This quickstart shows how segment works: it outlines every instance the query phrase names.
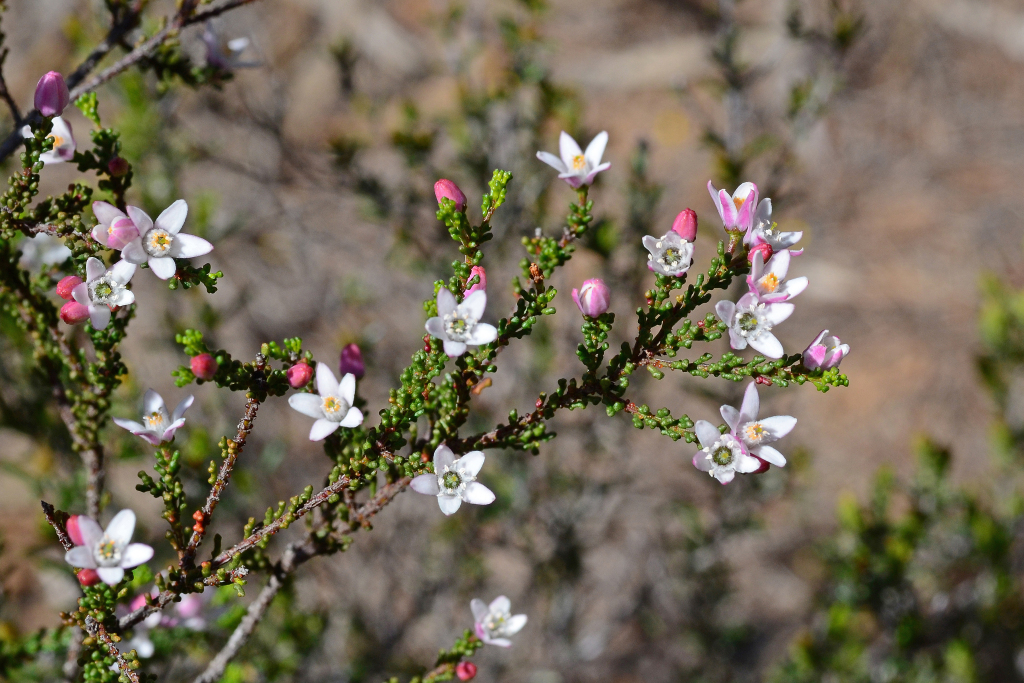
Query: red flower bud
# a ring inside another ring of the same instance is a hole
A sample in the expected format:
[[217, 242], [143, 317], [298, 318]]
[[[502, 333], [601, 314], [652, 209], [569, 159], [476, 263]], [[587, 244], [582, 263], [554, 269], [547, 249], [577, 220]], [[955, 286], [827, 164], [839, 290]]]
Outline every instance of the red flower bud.
[[467, 204], [467, 198], [457, 185], [452, 181], [445, 179], [441, 179], [436, 182], [434, 186], [435, 196], [438, 202], [443, 198], [448, 198], [454, 202], [458, 211], [464, 211]]
[[358, 378], [362, 378], [365, 373], [365, 364], [359, 347], [356, 343], [352, 343], [345, 346], [342, 350], [340, 356], [339, 371], [342, 376], [346, 374], [351, 374]]
[[757, 474], [763, 473], [769, 470], [771, 466], [769, 462], [766, 461], [761, 458], [751, 455], [761, 463], [760, 467], [752, 473]]
[[201, 380], [208, 381], [212, 379], [218, 370], [218, 364], [211, 354], [207, 353], [203, 353], [193, 357], [190, 362], [190, 367], [194, 375]]
[[456, 666], [456, 676], [462, 681], [467, 681], [473, 679], [477, 673], [477, 666], [471, 662], [463, 661]]
[[100, 581], [100, 577], [95, 569], [86, 568], [80, 570], [77, 575], [78, 580], [82, 586], [90, 586], [94, 585]]
[[128, 161], [122, 157], [116, 156], [108, 162], [107, 168], [110, 174], [115, 177], [122, 177], [128, 173], [130, 166]]
[[59, 315], [62, 321], [70, 325], [79, 324], [88, 320], [90, 316], [88, 307], [81, 304], [75, 301], [69, 301], [60, 308]]
[[313, 376], [313, 368], [304, 361], [301, 361], [294, 365], [285, 372], [290, 386], [297, 389], [306, 386]]
[[772, 257], [773, 253], [771, 245], [765, 242], [751, 247], [747, 255], [748, 259], [752, 264], [755, 253], [761, 253], [763, 257], [763, 261], [766, 263]]
[[63, 77], [59, 72], [51, 71], [46, 74], [38, 81], [35, 92], [34, 99], [35, 108], [45, 117], [59, 116], [70, 103], [70, 94]]
[[692, 242], [694, 241], [697, 233], [698, 221], [696, 212], [688, 207], [678, 215], [673, 223], [672, 230], [676, 232], [682, 239]]
[[56, 293], [63, 299], [70, 301], [73, 297], [72, 293], [75, 287], [83, 282], [78, 276], [70, 275], [61, 279], [56, 286]]
[[80, 517], [77, 515], [71, 515], [66, 524], [66, 529], [69, 537], [75, 545], [84, 545], [84, 541], [80, 529], [78, 521]]

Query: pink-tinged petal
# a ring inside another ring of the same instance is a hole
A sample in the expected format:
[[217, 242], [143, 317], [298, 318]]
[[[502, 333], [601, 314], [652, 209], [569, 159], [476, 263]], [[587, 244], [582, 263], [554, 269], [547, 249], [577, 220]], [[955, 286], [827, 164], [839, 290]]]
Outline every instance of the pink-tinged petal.
[[349, 429], [357, 427], [361, 424], [364, 418], [362, 412], [358, 409], [353, 407], [349, 409], [344, 418], [339, 422], [340, 426]]
[[762, 278], [764, 274], [765, 265], [764, 260], [764, 255], [763, 251], [759, 250], [755, 252], [751, 261], [751, 269], [747, 279], [748, 285], [751, 289], [755, 288], [754, 284]]
[[735, 472], [732, 470], [720, 470], [713, 475], [722, 485], [726, 485], [732, 481], [735, 476]]
[[306, 393], [298, 393], [290, 396], [288, 400], [289, 406], [306, 416], [316, 419], [320, 419], [324, 417], [322, 409], [322, 398], [318, 395]]
[[573, 162], [575, 157], [584, 155], [577, 142], [563, 130], [560, 135], [559, 145], [561, 158], [567, 169], [570, 170], [574, 168]]
[[155, 222], [155, 227], [165, 230], [175, 236], [181, 229], [187, 217], [188, 209], [187, 203], [182, 198], [174, 202], [162, 212], [157, 218]]
[[181, 418], [171, 423], [165, 430], [161, 436], [161, 442], [169, 442], [173, 439], [176, 432], [179, 429], [185, 424], [185, 419]]
[[450, 468], [453, 466], [456, 459], [451, 449], [444, 444], [440, 444], [435, 450], [433, 457], [433, 461], [435, 473], [441, 473], [446, 467]]
[[95, 201], [92, 205], [93, 212], [98, 222], [109, 227], [113, 222], [119, 218], [127, 218], [126, 214], [115, 206], [107, 202], [101, 201]]
[[163, 280], [167, 280], [175, 275], [177, 267], [173, 258], [165, 257], [154, 257], [150, 256], [148, 260], [149, 267], [157, 277]]
[[695, 468], [702, 472], [710, 472], [713, 467], [711, 461], [707, 458], [707, 454], [702, 451], [699, 451], [693, 456], [692, 463]]
[[165, 403], [160, 394], [150, 388], [145, 394], [143, 400], [143, 412], [147, 415], [156, 412], [166, 412], [166, 408]]
[[493, 341], [497, 338], [497, 331], [495, 327], [489, 324], [483, 323], [479, 323], [474, 328], [472, 333], [467, 341], [468, 344], [477, 345], [487, 344]]
[[724, 219], [721, 200], [719, 191], [714, 187], [713, 183], [709, 179], [707, 186], [709, 192], [712, 198], [718, 212], [720, 216]]
[[823, 364], [824, 369], [829, 369], [838, 366], [841, 362], [850, 352], [850, 346], [847, 344], [841, 344], [828, 355]]
[[95, 568], [96, 566], [92, 546], [79, 545], [66, 552], [65, 561], [73, 567], [84, 568]]
[[560, 174], [559, 178], [564, 180], [568, 185], [574, 189], [577, 189], [583, 185], [583, 181], [578, 175], [574, 174]]
[[422, 494], [427, 495], [437, 496], [440, 491], [438, 484], [436, 475], [430, 473], [426, 473], [413, 478], [410, 484], [410, 488], [415, 491]]
[[754, 204], [756, 200], [756, 193], [753, 200], [749, 198], [742, 203], [737, 212], [736, 226], [748, 232], [753, 222]]
[[79, 519], [83, 516], [75, 515], [70, 515], [65, 525], [68, 536], [74, 544], [79, 546], [84, 545], [84, 542], [79, 525]]
[[90, 301], [88, 287], [87, 283], [82, 283], [72, 288], [72, 296], [75, 301], [80, 304], [86, 306], [90, 306]]
[[97, 522], [90, 517], [84, 516], [78, 516], [79, 529], [82, 539], [84, 545], [91, 547], [96, 545], [101, 539], [103, 535], [103, 530]]
[[554, 168], [560, 173], [566, 173], [568, 170], [562, 160], [553, 154], [543, 151], [539, 151], [537, 154], [537, 158], [546, 164]]
[[454, 514], [461, 506], [462, 502], [461, 498], [454, 496], [447, 496], [439, 495], [437, 498], [438, 503], [441, 510], [446, 516]]
[[354, 375], [350, 373], [346, 373], [342, 377], [338, 385], [337, 396], [340, 396], [344, 401], [350, 405], [354, 403], [356, 384], [356, 379]]
[[90, 233], [93, 239], [104, 246], [108, 246], [108, 230], [101, 224], [96, 224]]
[[597, 167], [601, 165], [601, 160], [605, 151], [609, 137], [607, 131], [603, 131], [595, 136], [588, 146], [584, 153], [584, 157], [592, 167]]
[[89, 305], [90, 321], [94, 329], [99, 330], [105, 329], [109, 323], [111, 318], [111, 310], [105, 306], [95, 305]]
[[797, 423], [797, 418], [790, 416], [773, 416], [759, 420], [759, 424], [772, 436], [773, 440], [781, 439], [792, 431], [795, 427]]
[[101, 581], [112, 586], [116, 585], [123, 579], [125, 571], [119, 567], [105, 567], [103, 568], [97, 568], [96, 571]]
[[463, 472], [472, 477], [476, 477], [485, 462], [485, 456], [483, 452], [479, 451], [471, 451], [460, 458], [458, 462]]
[[154, 227], [154, 223], [148, 214], [139, 207], [129, 205], [127, 208], [128, 215], [135, 224], [141, 235], [145, 235], [147, 231]]
[[475, 622], [480, 622], [490, 613], [486, 603], [480, 599], [474, 598], [470, 604], [471, 610], [473, 614]]
[[590, 171], [583, 180], [582, 183], [588, 185], [592, 184], [596, 176], [600, 173], [610, 168], [611, 164], [610, 162], [606, 162], [597, 166]]
[[309, 435], [310, 441], [319, 441], [324, 439], [335, 431], [340, 427], [340, 423], [318, 418], [314, 423], [311, 428]]
[[823, 329], [811, 343], [810, 346], [820, 345], [825, 336], [829, 334], [829, 329]]
[[485, 486], [478, 482], [471, 482], [466, 488], [463, 495], [466, 502], [477, 505], [488, 505], [494, 502], [496, 498], [495, 494]]
[[746, 348], [748, 344], [747, 339], [730, 327], [729, 329], [730, 347], [735, 350], [741, 350]]
[[781, 358], [784, 354], [784, 349], [781, 343], [775, 336], [770, 333], [763, 333], [755, 340], [750, 338], [749, 343], [751, 347], [768, 358], [775, 359]]
[[719, 202], [722, 219], [725, 227], [730, 228], [735, 227], [737, 220], [737, 209], [730, 195], [724, 189], [719, 191]]
[[456, 311], [458, 307], [455, 297], [447, 288], [441, 287], [438, 291], [436, 301], [438, 310], [438, 314], [442, 319], [446, 316]]
[[[804, 249], [794, 250], [790, 249], [791, 256], [795, 257], [798, 256], [802, 256], [804, 252]], [[797, 233], [801, 235], [803, 234], [801, 233]]]
[[482, 290], [478, 290], [466, 297], [462, 303], [457, 307], [460, 313], [475, 320], [480, 320], [483, 316], [486, 306], [486, 292]]
[[324, 362], [318, 362], [316, 368], [316, 382], [317, 392], [321, 397], [334, 396], [338, 396], [339, 384], [328, 364]]
[[810, 346], [804, 351], [803, 358], [803, 364], [809, 369], [813, 370], [821, 367], [828, 351], [825, 346], [819, 344]]
[[122, 555], [121, 563], [121, 567], [126, 568], [130, 568], [138, 566], [147, 562], [153, 557], [154, 552], [153, 548], [145, 544], [139, 543], [131, 543], [125, 549]]
[[426, 331], [433, 337], [442, 339], [446, 338], [443, 320], [439, 317], [435, 316], [427, 320], [425, 326]]
[[720, 412], [724, 420], [729, 427], [731, 431], [735, 432], [738, 424], [740, 424], [740, 420], [739, 411], [732, 406], [726, 405], [722, 405], [720, 408]]
[[182, 418], [184, 414], [194, 401], [194, 395], [189, 395], [178, 404], [173, 412], [171, 417], [174, 422]]
[[759, 412], [759, 397], [756, 382], [750, 382], [745, 390], [743, 401], [740, 408], [738, 420], [739, 424], [744, 424], [755, 421]]
[[133, 240], [124, 247], [121, 252], [122, 259], [133, 264], [140, 265], [147, 262], [149, 257], [142, 246], [141, 237]]
[[465, 343], [448, 340], [443, 341], [443, 347], [445, 352], [451, 359], [462, 355], [467, 351], [467, 346]]
[[39, 155], [39, 159], [43, 162], [44, 166], [56, 164], [64, 163], [65, 159], [56, 151], [51, 151], [47, 152], [44, 152]]
[[701, 445], [706, 448], [713, 446], [719, 439], [722, 436], [717, 427], [705, 420], [698, 420], [693, 427]]
[[113, 422], [118, 426], [129, 431], [131, 434], [138, 435], [148, 431], [145, 426], [137, 422], [131, 420], [120, 418], [113, 418]]
[[122, 258], [110, 268], [109, 272], [112, 278], [117, 282], [123, 285], [129, 283], [137, 269], [136, 265], [130, 262], [126, 261]]
[[736, 304], [727, 300], [722, 300], [717, 303], [715, 307], [716, 313], [720, 319], [728, 325], [731, 324], [736, 308]]
[[86, 275], [87, 273], [86, 281], [92, 281], [102, 276], [106, 271], [106, 267], [100, 259], [91, 256], [87, 261], [86, 266]]
[[169, 251], [169, 255], [174, 258], [192, 258], [204, 255], [209, 253], [215, 248], [210, 242], [200, 237], [194, 235], [179, 233], [175, 238]]
[[777, 450], [770, 446], [765, 445], [754, 448], [752, 451], [756, 456], [766, 462], [779, 467], [784, 467], [787, 463], [786, 458]]

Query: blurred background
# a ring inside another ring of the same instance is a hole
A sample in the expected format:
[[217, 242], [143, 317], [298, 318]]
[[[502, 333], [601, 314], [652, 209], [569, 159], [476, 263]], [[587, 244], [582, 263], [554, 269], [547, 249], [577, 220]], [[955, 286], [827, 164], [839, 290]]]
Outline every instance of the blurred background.
[[[217, 294], [166, 292], [155, 278], [136, 278], [140, 307], [125, 349], [130, 374], [112, 414], [135, 418], [144, 389], [154, 387], [172, 405], [191, 391], [197, 399], [180, 439], [196, 501], [205, 493], [206, 465], [241, 415], [244, 398], [209, 385], [176, 389], [170, 371], [187, 362], [173, 335], [192, 326], [240, 359], [252, 359], [262, 342], [297, 335], [323, 361], [355, 341], [368, 361], [360, 389], [371, 415], [383, 405], [423, 334], [422, 302], [458, 253], [436, 218], [432, 182], [450, 177], [470, 196], [470, 216], [479, 218], [479, 194], [494, 167], [515, 174], [486, 259], [490, 318], [510, 310], [524, 235], [559, 233], [573, 193], [534, 154], [556, 150], [561, 129], [585, 143], [606, 129], [610, 167], [592, 189], [597, 226], [554, 283], [558, 313], [502, 356], [494, 383], [475, 400], [472, 431], [527, 408], [560, 377], [578, 374], [579, 317], [568, 293], [589, 276], [610, 283], [621, 341], [650, 281], [639, 238], [668, 231], [676, 213], [690, 206], [700, 215], [695, 268], [706, 268], [722, 229], [705, 186], [753, 181], [772, 199], [781, 229], [803, 231], [805, 252], [790, 272], [810, 279], [792, 318], [776, 330], [788, 352], [798, 352], [824, 327], [853, 347], [843, 367], [851, 386], [819, 394], [811, 386], [761, 389], [763, 413], [798, 416], [799, 426], [780, 446], [792, 464], [723, 488], [689, 464], [695, 450], [593, 409], [562, 415], [541, 454], [490, 452], [483, 479], [499, 496], [495, 505], [444, 518], [429, 498], [401, 495], [344, 554], [308, 563], [225, 680], [375, 681], [418, 673], [472, 621], [468, 601], [505, 594], [531, 619], [510, 651], [487, 647], [477, 658], [481, 680], [550, 683], [585, 681], [1010, 681], [1024, 678], [1016, 465], [1024, 420], [1022, 212], [1018, 179], [1024, 172], [1024, 8], [1009, 0], [265, 0], [182, 35], [182, 45], [201, 63], [210, 45], [248, 37], [231, 79], [217, 88], [165, 87], [132, 71], [99, 90], [103, 122], [120, 130], [137, 179], [128, 200], [156, 213], [179, 196], [189, 200], [191, 231], [216, 243], [211, 262], [226, 275]], [[73, 607], [79, 590], [37, 513], [40, 496], [81, 512], [76, 463], [65, 444], [17, 426], [18, 405], [41, 399], [23, 386], [26, 362], [8, 340], [3, 358], [0, 506], [4, 520], [2, 639], [57, 625], [56, 611]], [[236, 539], [245, 520], [323, 478], [329, 466], [318, 445], [307, 442], [308, 420], [274, 399], [261, 412], [214, 529]], [[41, 72], [72, 69], [104, 33], [105, 9], [92, 0], [13, 0], [5, 19], [8, 84], [24, 107]], [[674, 374], [657, 381], [645, 374], [630, 386], [633, 399], [716, 422], [720, 403], [737, 402], [744, 386]], [[132, 506], [150, 540], [163, 535], [159, 502], [135, 491], [136, 471], [153, 467], [147, 447], [111, 426], [110, 510]], [[247, 599], [211, 604], [207, 630], [183, 649], [154, 632], [157, 654], [145, 667], [167, 681], [193, 676], [226, 637]], [[42, 173], [48, 191], [58, 192], [82, 175], [66, 164]], [[90, 122], [73, 110], [67, 117], [84, 142]], [[45, 663], [14, 676], [46, 679]]]

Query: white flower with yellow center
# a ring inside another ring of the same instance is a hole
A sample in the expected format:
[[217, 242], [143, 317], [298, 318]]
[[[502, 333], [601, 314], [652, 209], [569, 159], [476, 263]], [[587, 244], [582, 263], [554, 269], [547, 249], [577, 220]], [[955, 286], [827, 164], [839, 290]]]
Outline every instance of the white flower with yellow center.
[[[53, 140], [53, 146], [51, 151], [41, 153], [39, 159], [46, 165], [62, 163], [73, 159], [76, 149], [76, 144], [71, 127], [61, 116], [55, 116], [52, 120], [51, 132], [46, 136]], [[30, 126], [26, 125], [21, 130], [22, 136], [26, 138], [34, 137]]]
[[447, 289], [443, 287], [438, 290], [436, 302], [439, 315], [427, 320], [425, 327], [429, 334], [442, 340], [445, 353], [450, 357], [457, 357], [466, 352], [468, 345], [476, 346], [489, 343], [497, 337], [497, 329], [489, 324], [479, 322], [483, 315], [486, 305], [486, 291], [478, 290], [466, 296], [462, 303], [457, 303], [453, 294]]
[[787, 281], [786, 277], [791, 260], [791, 255], [788, 248], [775, 253], [765, 264], [763, 254], [760, 250], [754, 254], [750, 272], [747, 277], [747, 283], [749, 290], [757, 296], [759, 302], [768, 304], [785, 302], [796, 296], [806, 289], [808, 282], [807, 277], [799, 277]]
[[475, 622], [475, 633], [482, 642], [503, 647], [511, 647], [512, 642], [509, 638], [517, 633], [526, 625], [528, 618], [526, 614], [512, 615], [510, 600], [505, 596], [499, 596], [488, 605], [479, 599], [473, 599], [470, 604]]
[[435, 451], [433, 461], [434, 472], [419, 475], [412, 480], [410, 487], [420, 494], [436, 496], [441, 510], [445, 515], [451, 515], [459, 509], [463, 501], [478, 505], [488, 505], [496, 499], [493, 492], [475, 479], [485, 461], [485, 455], [479, 451], [472, 451], [459, 458], [455, 458], [453, 451], [446, 445], [440, 444]]
[[731, 348], [740, 350], [750, 346], [767, 357], [775, 359], [780, 358], [784, 355], [784, 349], [781, 343], [772, 332], [773, 327], [788, 318], [794, 310], [794, 305], [790, 303], [763, 303], [759, 301], [757, 293], [749, 292], [737, 302], [723, 300], [716, 303], [716, 312], [722, 321], [728, 324]]
[[759, 400], [756, 382], [751, 382], [746, 388], [743, 401], [739, 410], [731, 406], [723, 405], [720, 410], [723, 418], [730, 428], [730, 433], [744, 443], [751, 455], [762, 461], [761, 470], [767, 469], [768, 464], [784, 467], [787, 459], [777, 450], [769, 445], [790, 433], [795, 427], [797, 419], [791, 416], [774, 416], [758, 420]]
[[121, 418], [113, 418], [114, 423], [155, 446], [173, 440], [176, 430], [185, 424], [184, 414], [194, 401], [194, 396], [190, 395], [179, 403], [172, 414], [168, 413], [165, 403], [160, 394], [150, 388], [144, 395], [143, 404], [143, 414], [141, 423]]
[[682, 238], [673, 230], [659, 238], [648, 235], [643, 237], [642, 241], [644, 246], [649, 252], [648, 268], [660, 274], [677, 277], [685, 273], [692, 264], [693, 244]]
[[584, 153], [577, 142], [563, 130], [560, 137], [560, 158], [548, 152], [542, 151], [537, 152], [538, 159], [559, 171], [559, 177], [567, 182], [571, 187], [576, 188], [592, 184], [595, 177], [598, 173], [610, 167], [610, 163], [600, 163], [608, 141], [608, 133], [603, 131], [591, 141]]
[[[753, 222], [753, 228], [744, 236], [744, 242], [752, 246], [764, 243], [770, 244], [774, 253], [785, 249], [789, 249], [801, 239], [803, 233], [799, 231], [782, 231], [778, 229], [778, 225], [772, 221], [772, 202], [770, 198], [764, 198], [758, 205]], [[793, 255], [799, 255], [802, 251], [798, 253], [794, 251]]]
[[65, 561], [74, 567], [95, 570], [103, 582], [113, 586], [119, 583], [123, 578], [125, 569], [132, 568], [149, 561], [153, 555], [153, 548], [143, 543], [131, 543], [136, 520], [134, 512], [128, 509], [120, 511], [110, 522], [105, 530], [100, 527], [98, 523], [89, 517], [79, 516], [77, 520], [83, 543], [66, 552]]
[[322, 440], [341, 427], [352, 428], [359, 426], [363, 420], [363, 413], [353, 406], [355, 397], [356, 377], [351, 374], [345, 374], [339, 383], [327, 364], [318, 361], [316, 369], [316, 382], [317, 394], [307, 393], [297, 393], [289, 397], [289, 405], [298, 412], [316, 419], [310, 430], [309, 438], [312, 442]]
[[123, 248], [122, 255], [124, 259], [136, 264], [148, 263], [151, 270], [160, 278], [166, 280], [174, 276], [177, 268], [174, 259], [186, 259], [204, 255], [213, 250], [213, 245], [206, 240], [197, 236], [181, 233], [180, 231], [186, 219], [188, 210], [187, 203], [183, 200], [179, 199], [161, 213], [154, 222], [141, 208], [128, 206], [128, 214], [139, 231], [139, 236]]
[[724, 485], [732, 481], [736, 473], [753, 473], [761, 467], [761, 462], [748, 454], [747, 449], [741, 441], [731, 434], [721, 434], [718, 429], [708, 421], [700, 420], [695, 423], [695, 432], [703, 448], [693, 458], [692, 463], [699, 470], [708, 473]]
[[119, 261], [108, 270], [99, 259], [92, 257], [87, 260], [86, 267], [87, 279], [72, 290], [74, 300], [88, 308], [91, 323], [96, 330], [105, 329], [111, 318], [111, 308], [129, 305], [135, 301], [134, 294], [125, 287], [135, 272], [136, 266], [124, 260]]

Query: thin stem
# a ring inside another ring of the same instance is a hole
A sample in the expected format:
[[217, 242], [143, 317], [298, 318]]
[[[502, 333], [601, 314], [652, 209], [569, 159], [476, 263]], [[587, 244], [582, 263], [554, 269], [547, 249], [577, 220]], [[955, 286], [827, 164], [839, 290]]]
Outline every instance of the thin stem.
[[106, 631], [103, 625], [91, 616], [87, 616], [85, 620], [85, 629], [89, 635], [95, 638], [105, 646], [108, 654], [116, 659], [117, 666], [121, 673], [132, 683], [140, 683], [140, 679], [138, 675], [132, 668], [128, 661], [121, 655], [114, 643], [113, 639]]

